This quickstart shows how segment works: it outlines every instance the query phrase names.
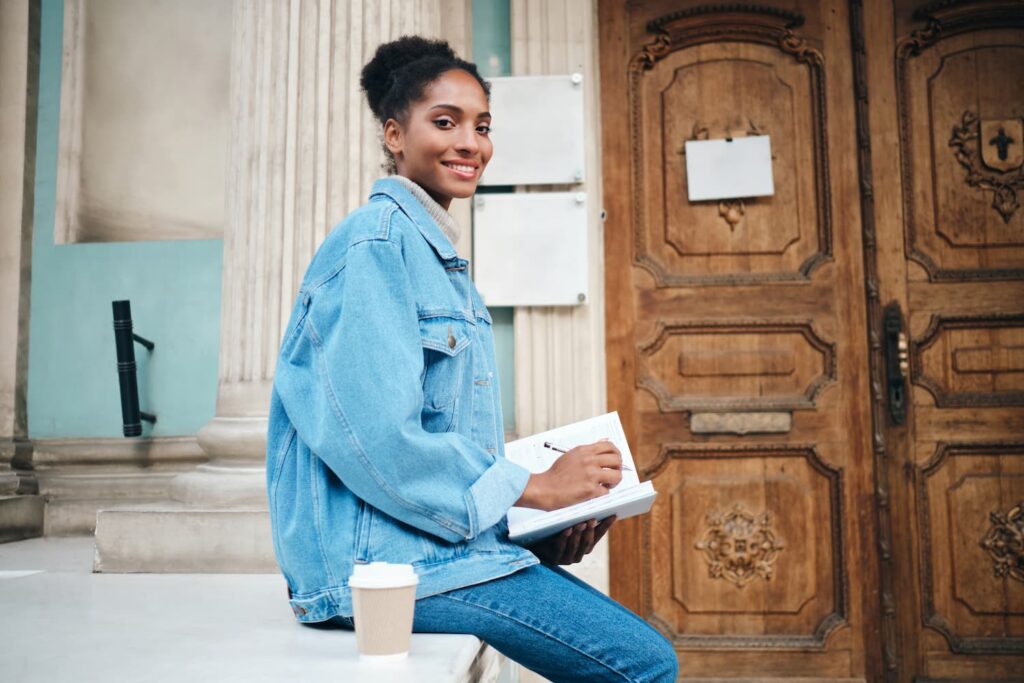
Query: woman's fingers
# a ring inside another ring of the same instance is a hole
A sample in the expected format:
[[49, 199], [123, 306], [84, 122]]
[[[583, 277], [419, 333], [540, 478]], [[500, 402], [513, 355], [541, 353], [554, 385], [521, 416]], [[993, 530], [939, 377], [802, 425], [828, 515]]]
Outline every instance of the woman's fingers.
[[581, 534], [581, 539], [574, 557], [573, 563], [577, 563], [581, 561], [586, 554], [589, 554], [595, 545], [595, 529], [597, 524], [597, 520], [591, 520], [585, 524], [584, 529]]
[[593, 465], [599, 468], [597, 475], [601, 485], [608, 489], [612, 488], [620, 483], [622, 476], [621, 470], [622, 464], [622, 457], [620, 451], [609, 441], [603, 441], [584, 447], [592, 450], [591, 461]]
[[581, 542], [583, 529], [585, 528], [586, 522], [570, 527], [571, 531], [566, 541], [560, 564], [571, 564], [579, 560], [574, 559], [576, 556]]
[[538, 558], [545, 562], [556, 564], [561, 564], [571, 530], [571, 528], [563, 531], [556, 535], [546, 538], [529, 547]]
[[595, 529], [595, 535], [594, 546], [600, 541], [617, 519], [614, 515], [601, 521]]
[[599, 522], [595, 519], [579, 523], [565, 529], [558, 534], [542, 541], [531, 548], [543, 561], [563, 565], [579, 563], [586, 555], [590, 553], [607, 532], [617, 518], [613, 516]]
[[609, 489], [612, 488], [620, 483], [622, 479], [622, 472], [618, 469], [602, 468], [598, 474], [601, 485]]
[[610, 441], [603, 441], [579, 447], [580, 451], [588, 455], [597, 464], [602, 467], [613, 468], [617, 468], [621, 467], [622, 461], [621, 451]]
[[551, 552], [551, 561], [556, 564], [560, 564], [565, 555], [569, 543], [572, 530], [570, 528], [565, 530], [552, 539], [553, 545]]

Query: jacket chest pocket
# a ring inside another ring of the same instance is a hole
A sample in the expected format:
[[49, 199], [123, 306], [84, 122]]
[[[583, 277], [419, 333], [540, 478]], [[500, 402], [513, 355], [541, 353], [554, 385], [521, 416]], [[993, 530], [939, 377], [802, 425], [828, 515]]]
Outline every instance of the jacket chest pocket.
[[467, 350], [472, 340], [472, 325], [464, 319], [444, 316], [432, 316], [420, 319], [420, 334], [424, 357], [424, 368], [422, 382], [425, 407], [437, 410], [446, 410], [454, 404], [459, 395], [470, 360], [470, 351]]

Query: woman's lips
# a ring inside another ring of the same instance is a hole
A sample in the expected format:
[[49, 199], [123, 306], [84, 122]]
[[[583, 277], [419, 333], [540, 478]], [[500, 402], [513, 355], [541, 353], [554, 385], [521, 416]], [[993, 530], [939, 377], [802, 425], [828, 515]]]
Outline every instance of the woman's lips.
[[477, 166], [469, 164], [463, 164], [455, 162], [440, 162], [461, 179], [471, 179], [475, 177], [477, 172]]

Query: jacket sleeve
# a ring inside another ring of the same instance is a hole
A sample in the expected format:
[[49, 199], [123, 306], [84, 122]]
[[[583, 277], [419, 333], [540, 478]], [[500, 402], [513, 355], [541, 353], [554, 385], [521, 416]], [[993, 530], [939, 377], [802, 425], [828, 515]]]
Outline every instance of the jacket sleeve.
[[417, 310], [411, 282], [399, 244], [376, 238], [351, 245], [339, 271], [301, 298], [297, 305], [306, 307], [283, 343], [274, 386], [299, 437], [335, 472], [347, 488], [376, 508], [401, 521], [451, 542], [470, 540], [501, 520], [524, 491], [530, 472], [498, 455], [494, 455], [458, 433], [429, 433], [422, 428], [423, 391], [421, 381], [424, 365]]

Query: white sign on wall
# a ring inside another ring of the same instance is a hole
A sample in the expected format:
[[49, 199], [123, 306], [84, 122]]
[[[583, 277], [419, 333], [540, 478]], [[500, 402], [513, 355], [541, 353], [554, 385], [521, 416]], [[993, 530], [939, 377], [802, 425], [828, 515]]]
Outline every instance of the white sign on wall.
[[493, 118], [491, 137], [494, 147], [494, 154], [481, 179], [481, 185], [572, 184], [584, 182], [583, 79], [581, 74], [553, 76], [492, 77], [490, 107]]
[[474, 199], [474, 280], [487, 306], [578, 305], [587, 299], [587, 220], [586, 195], [582, 192], [547, 193], [481, 194]]
[[714, 200], [774, 195], [770, 140], [768, 134], [727, 139], [685, 141], [685, 150], [688, 197], [690, 201]]

